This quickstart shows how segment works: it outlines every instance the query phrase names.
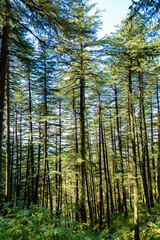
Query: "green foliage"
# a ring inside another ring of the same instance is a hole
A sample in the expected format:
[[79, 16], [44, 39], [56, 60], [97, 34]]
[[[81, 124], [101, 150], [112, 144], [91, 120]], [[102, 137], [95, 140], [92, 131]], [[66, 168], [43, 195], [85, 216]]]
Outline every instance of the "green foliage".
[[32, 205], [27, 209], [23, 209], [21, 205], [16, 206], [12, 209], [7, 207], [7, 203], [6, 205], [6, 209], [8, 213], [5, 217], [0, 217], [0, 239], [21, 239], [25, 240], [30, 239], [50, 239], [50, 237], [53, 237], [53, 229], [55, 226], [52, 221], [51, 215], [48, 209], [43, 208], [39, 208], [34, 205]]
[[[65, 216], [61, 215], [57, 218], [55, 210], [52, 215], [48, 209], [31, 205], [28, 209], [24, 209], [24, 205], [22, 201], [18, 201], [13, 208], [9, 208], [12, 206], [12, 202], [5, 203], [4, 207], [7, 212], [7, 216], [0, 216], [0, 240], [18, 240], [16, 239], [25, 240], [31, 239], [33, 240], [44, 239], [48, 240], [52, 239], [59, 240], [103, 240], [110, 239], [128, 240], [134, 239], [133, 210], [130, 210], [127, 217], [123, 216], [123, 213], [115, 213], [111, 215], [111, 226], [108, 230], [106, 219], [103, 219], [103, 231], [99, 232], [98, 227], [94, 226], [94, 230], [90, 228], [88, 224], [83, 224], [83, 227], [80, 223]], [[145, 205], [142, 205], [139, 210], [140, 236], [140, 240], [144, 239], [149, 240], [149, 239], [156, 240], [160, 239], [160, 205], [156, 205], [152, 208], [152, 212], [151, 216], [146, 216], [146, 209]], [[77, 210], [73, 209], [73, 213], [79, 213]]]
[[101, 234], [100, 232], [94, 231], [92, 229], [85, 225], [82, 226], [78, 221], [72, 220], [68, 217], [65, 217], [61, 215], [58, 218], [55, 211], [53, 211], [53, 215], [51, 215], [49, 210], [45, 208], [39, 207], [32, 205], [27, 209], [23, 209], [22, 201], [19, 201], [13, 208], [9, 208], [11, 203], [6, 203], [5, 206], [6, 211], [8, 212], [6, 216], [0, 218], [0, 240], [16, 240], [18, 239], [23, 240], [27, 240], [31, 239], [34, 240], [43, 239], [48, 240], [52, 239], [59, 240], [95, 240], [93, 239], [102, 240], [106, 240], [108, 236], [113, 237], [109, 239], [116, 239], [114, 234], [106, 235], [105, 233]]
[[160, 239], [160, 206], [158, 205], [156, 205], [152, 210], [151, 215], [150, 217], [146, 216], [145, 213], [145, 207], [141, 208], [140, 215], [140, 223], [141, 235], [142, 239], [147, 239], [145, 240], [151, 239], [156, 240]]
[[[101, 236], [105, 239], [109, 239], [128, 240], [132, 240], [134, 239], [134, 235], [133, 210], [129, 210], [128, 212], [128, 216], [127, 217], [122, 214], [124, 213], [118, 213], [118, 212], [111, 215], [111, 224], [110, 229], [108, 229], [107, 225], [107, 221], [105, 218], [103, 221], [103, 226], [104, 230], [102, 231]], [[141, 205], [139, 211], [139, 220], [140, 236], [140, 240], [144, 240], [142, 239], [148, 240], [153, 239], [151, 240], [156, 240], [160, 239], [160, 205], [155, 205], [155, 207], [151, 209], [151, 216], [147, 216], [146, 211], [146, 205]], [[94, 227], [97, 229], [98, 225]]]

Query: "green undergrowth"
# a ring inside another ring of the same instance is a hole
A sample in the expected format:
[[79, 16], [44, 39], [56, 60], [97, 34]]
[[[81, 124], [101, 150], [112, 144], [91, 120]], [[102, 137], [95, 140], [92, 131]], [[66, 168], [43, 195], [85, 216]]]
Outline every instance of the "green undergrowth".
[[[109, 231], [107, 226], [107, 222], [105, 218], [103, 220], [103, 229], [102, 233], [108, 233], [108, 237], [107, 235], [105, 239], [129, 240], [134, 240], [134, 215], [133, 210], [129, 210], [128, 212], [128, 216], [126, 218], [123, 213], [119, 213], [117, 212], [111, 215], [111, 221]], [[151, 216], [147, 216], [146, 210], [146, 206], [145, 205], [141, 205], [139, 211], [139, 221], [140, 239], [151, 240], [160, 240], [160, 204], [156, 204], [151, 210]], [[115, 234], [116, 238], [111, 237], [112, 234]], [[94, 229], [98, 229], [98, 225], [97, 224], [94, 228]]]
[[78, 221], [72, 220], [68, 217], [61, 216], [57, 217], [55, 212], [51, 215], [49, 210], [45, 208], [34, 206], [36, 205], [31, 205], [28, 209], [24, 209], [23, 203], [19, 202], [18, 205], [13, 207], [14, 208], [9, 208], [10, 203], [5, 204], [5, 208], [7, 213], [4, 217], [4, 210], [0, 217], [0, 240], [36, 240], [40, 239], [51, 240], [93, 240], [95, 239], [100, 240], [105, 240], [105, 234], [97, 231], [93, 231], [87, 223], [82, 226]]
[[[101, 240], [110, 239], [125, 240], [125, 239], [129, 240], [133, 239], [134, 232], [133, 219], [133, 212], [131, 209], [128, 213], [128, 216], [126, 217], [121, 213], [115, 213], [111, 215], [111, 220], [110, 229], [108, 229], [107, 224], [106, 218], [103, 219], [103, 229], [101, 232], [97, 230], [100, 225], [96, 224], [93, 231], [88, 224], [82, 226], [76, 221], [72, 220], [68, 217], [63, 217], [61, 214], [58, 218], [55, 211], [51, 216], [49, 209], [39, 207], [32, 205], [27, 209], [23, 209], [23, 203], [19, 202], [20, 203], [12, 208], [9, 208], [9, 202], [5, 206], [7, 213], [4, 217], [4, 212], [0, 216], [0, 240], [29, 240], [27, 239], [33, 240], [42, 239], [49, 240], [53, 239], [58, 240]], [[152, 214], [149, 218], [146, 213], [146, 209], [145, 206], [141, 206], [139, 210], [140, 234], [140, 239], [150, 240], [156, 240], [160, 239], [160, 205], [156, 205], [152, 210]]]

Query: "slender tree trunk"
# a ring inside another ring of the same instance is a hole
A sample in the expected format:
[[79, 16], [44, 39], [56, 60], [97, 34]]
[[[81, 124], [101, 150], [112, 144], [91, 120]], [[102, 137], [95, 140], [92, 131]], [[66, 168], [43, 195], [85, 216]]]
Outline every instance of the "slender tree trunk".
[[58, 164], [59, 162], [58, 167], [59, 174], [58, 181], [58, 194], [57, 201], [58, 199], [57, 204], [57, 210], [59, 213], [60, 215], [60, 209], [62, 206], [62, 170], [61, 155], [62, 148], [61, 144], [62, 134], [62, 130], [61, 115], [62, 114], [61, 111], [61, 98], [59, 101], [59, 157]]
[[80, 56], [80, 154], [82, 161], [80, 164], [80, 171], [79, 176], [80, 180], [79, 187], [79, 212], [80, 210], [79, 219], [80, 223], [82, 223], [86, 222], [86, 217], [85, 198], [85, 83], [83, 65], [83, 47], [82, 43], [80, 43], [80, 47], [81, 51]]
[[153, 197], [155, 201], [156, 199], [156, 179], [155, 164], [154, 149], [153, 133], [153, 113], [152, 100], [152, 96], [151, 99], [151, 147], [152, 157], [152, 161], [153, 177]]
[[[109, 203], [109, 189], [107, 188], [111, 187], [110, 178], [108, 164], [107, 147], [106, 149], [105, 143], [103, 131], [102, 124], [102, 118], [101, 120], [101, 124], [100, 122], [101, 128], [101, 134], [102, 142], [103, 156], [104, 172], [105, 177], [106, 189], [106, 194], [107, 210], [107, 219], [108, 229], [110, 225], [110, 218]], [[113, 201], [112, 201], [113, 199], [111, 198], [111, 206], [113, 209]], [[112, 192], [110, 192], [110, 196], [112, 196]]]
[[14, 192], [13, 177], [13, 170], [14, 156], [14, 122], [13, 124], [13, 132], [12, 143], [12, 147], [11, 151], [12, 149], [11, 159], [11, 163], [10, 178], [10, 190], [11, 202], [12, 200], [12, 196]]
[[[20, 190], [20, 170], [19, 155], [19, 151], [18, 136], [18, 118], [17, 109], [16, 112], [16, 118], [15, 123], [16, 121], [15, 132], [16, 137], [15, 135], [16, 140], [15, 138], [16, 142], [16, 195], [17, 199], [19, 198]], [[16, 107], [15, 108], [16, 110]]]
[[52, 197], [51, 186], [49, 172], [49, 165], [47, 160], [47, 168], [48, 182], [48, 191], [49, 195], [50, 209], [51, 215], [54, 213], [52, 212], [53, 210], [53, 202]]
[[48, 176], [47, 165], [47, 161], [46, 164], [46, 182], [45, 195], [45, 200], [44, 198], [45, 204], [44, 203], [45, 208], [49, 209], [48, 208], [48, 204], [49, 196], [48, 190], [49, 186]]
[[[128, 130], [128, 125], [127, 127], [127, 142], [126, 146], [127, 158], [127, 164], [126, 162], [127, 166], [127, 170], [130, 175], [131, 170], [130, 172], [130, 161], [129, 163], [130, 155], [129, 141]], [[129, 209], [132, 209], [132, 204], [131, 189], [131, 183], [129, 177], [128, 180], [128, 189], [129, 203]]]
[[94, 179], [93, 174], [93, 170], [92, 168], [91, 177], [93, 189], [93, 197], [94, 209], [95, 223], [97, 223], [97, 211], [96, 198], [96, 192]]
[[144, 131], [145, 145], [145, 149], [147, 161], [147, 171], [148, 183], [148, 187], [149, 199], [151, 207], [153, 207], [154, 206], [153, 201], [152, 183], [151, 178], [150, 165], [149, 152], [148, 147], [148, 143], [147, 128], [146, 123], [145, 110], [144, 103], [143, 88], [143, 82], [142, 73], [140, 73], [139, 78], [140, 76], [141, 81], [140, 79], [142, 85], [141, 89], [142, 93], [142, 107], [143, 119]]
[[146, 175], [146, 168], [145, 159], [144, 148], [143, 139], [142, 135], [143, 137], [142, 129], [143, 131], [142, 122], [142, 97], [143, 99], [142, 88], [141, 75], [139, 72], [139, 131], [140, 147], [140, 161], [141, 167], [142, 181], [144, 192], [146, 202], [147, 212], [149, 216], [151, 212], [150, 213], [150, 208], [148, 192], [147, 182]]
[[29, 142], [28, 144], [28, 154], [27, 161], [26, 176], [25, 188], [24, 201], [26, 206], [29, 207], [29, 206], [31, 202], [31, 198], [30, 193], [31, 195], [30, 182], [30, 155]]
[[30, 69], [28, 69], [28, 83], [29, 99], [29, 117], [30, 133], [30, 155], [31, 171], [31, 189], [32, 193], [31, 191], [32, 200], [34, 203], [34, 194], [35, 190], [34, 181], [34, 158], [33, 141], [33, 135], [32, 118], [32, 101], [31, 88], [30, 73]]
[[9, 31], [9, 22], [7, 16], [9, 13], [9, 8], [10, 2], [9, 0], [5, 0], [3, 3], [4, 14], [2, 32], [1, 50], [0, 63], [0, 207], [1, 209], [2, 199], [2, 143], [3, 125], [3, 120], [4, 102], [5, 84], [6, 77], [7, 71], [7, 65], [8, 49]]
[[91, 224], [91, 228], [93, 225], [93, 216], [91, 203], [90, 198], [89, 184], [87, 172], [86, 167], [85, 165], [85, 173], [86, 183], [87, 197], [88, 202], [89, 214]]
[[[112, 153], [112, 160], [113, 164], [112, 169], [114, 175], [115, 172], [115, 157], [114, 146], [113, 131], [111, 116], [111, 111], [110, 113], [110, 125], [111, 139]], [[114, 193], [114, 210], [117, 210], [117, 204], [116, 189], [116, 181], [113, 177], [113, 183], [114, 191], [113, 189]]]
[[[96, 203], [95, 188], [94, 176], [93, 167], [91, 163], [90, 181], [91, 185], [91, 189], [92, 203], [92, 207], [91, 205], [92, 210], [92, 214], [94, 214], [94, 219], [96, 223], [97, 221], [97, 210]], [[89, 161], [92, 162], [91, 149], [91, 147], [89, 135], [89, 130], [87, 133], [87, 143], [88, 151]], [[92, 217], [92, 222], [93, 220], [93, 215]], [[88, 126], [88, 123], [87, 124]]]
[[105, 158], [106, 162], [105, 160], [106, 165], [106, 169], [108, 180], [109, 189], [110, 195], [111, 211], [113, 214], [114, 210], [114, 204], [113, 199], [112, 184], [110, 174], [109, 168], [108, 153], [106, 141], [105, 131], [103, 129], [101, 130], [104, 131], [104, 142], [105, 152], [106, 160]]
[[105, 149], [103, 150], [105, 150], [106, 162], [106, 169], [107, 173], [108, 181], [110, 196], [111, 210], [112, 214], [114, 211], [114, 203], [113, 198], [112, 183], [110, 173], [109, 167], [108, 154], [107, 146], [106, 141], [105, 130], [102, 129], [102, 130], [104, 133], [104, 145]]
[[[101, 106], [100, 93], [98, 93], [99, 110], [99, 185], [100, 183], [99, 188], [99, 195], [100, 211], [99, 227], [100, 231], [102, 228], [102, 223], [103, 207], [103, 195], [102, 180], [102, 167], [101, 152], [101, 135], [102, 137], [101, 128], [101, 120], [102, 122], [101, 115]], [[108, 181], [107, 183], [107, 199], [108, 197]]]
[[22, 129], [22, 109], [21, 107], [20, 115], [20, 119], [19, 124], [20, 122], [19, 127], [19, 187], [21, 192], [22, 186], [22, 134], [23, 136]]
[[42, 184], [41, 201], [41, 206], [44, 206], [45, 195], [46, 175], [46, 170], [47, 154], [47, 80], [46, 71], [47, 73], [46, 64], [46, 56], [44, 51], [44, 148], [43, 165], [43, 169]]
[[9, 72], [7, 75], [6, 93], [6, 179], [5, 194], [5, 198], [6, 202], [7, 202], [11, 201], [11, 197], [10, 192], [11, 194], [10, 188], [11, 190], [10, 182], [11, 184], [10, 173], [10, 161], [11, 163], [10, 156], [10, 107], [9, 90]]
[[157, 101], [158, 117], [158, 147], [157, 162], [157, 200], [159, 203], [160, 199], [160, 113], [159, 98], [159, 92], [158, 81], [157, 79], [156, 85], [156, 89]]
[[34, 201], [35, 205], [38, 201], [38, 194], [39, 182], [40, 164], [41, 150], [41, 142], [40, 144], [41, 138], [41, 119], [39, 122], [39, 137], [38, 152], [38, 156], [37, 169], [36, 173], [35, 186], [35, 193], [34, 197], [35, 197]]
[[[143, 145], [142, 143], [142, 146], [140, 142], [140, 136], [139, 132], [141, 131], [138, 131], [138, 127], [137, 120], [135, 112], [135, 107], [134, 109], [134, 114], [135, 128], [135, 132], [137, 144], [137, 152], [139, 163], [141, 178], [141, 183], [142, 185], [141, 190], [142, 194], [141, 195], [142, 202], [144, 205], [144, 192], [143, 181], [143, 177], [142, 179], [143, 175], [142, 164], [141, 158], [140, 149], [141, 148], [142, 149], [143, 149]], [[139, 130], [143, 131], [142, 130], [142, 128], [141, 126], [141, 130], [139, 126]], [[129, 95], [128, 97], [128, 102], [129, 100]], [[130, 116], [129, 118], [129, 123], [130, 121]], [[141, 113], [141, 111], [138, 112]], [[141, 147], [139, 146], [141, 145], [141, 146]], [[143, 140], [142, 142], [143, 143]]]
[[[74, 88], [73, 90], [73, 107], [74, 115], [75, 131], [75, 148], [76, 156], [76, 160], [77, 162], [78, 150], [78, 135], [77, 120], [77, 115], [76, 110], [77, 112], [75, 97]], [[75, 209], [78, 210], [79, 208], [78, 204], [79, 200], [79, 192], [78, 179], [79, 165], [80, 164], [76, 163], [76, 168], [75, 166], [76, 173], [76, 177], [75, 175], [76, 181], [76, 194]], [[79, 217], [77, 212], [76, 211], [75, 218], [77, 222], [79, 218]]]
[[138, 207], [138, 188], [137, 171], [136, 153], [135, 136], [133, 116], [133, 106], [132, 83], [132, 76], [131, 67], [130, 65], [129, 72], [129, 76], [128, 80], [129, 80], [128, 84], [129, 96], [129, 107], [130, 119], [130, 123], [131, 141], [132, 147], [133, 161], [133, 165], [134, 183], [134, 225], [135, 227], [134, 240], [139, 240], [139, 224]]
[[[116, 153], [116, 149], [115, 136], [115, 130], [113, 135], [113, 133], [112, 120], [111, 122], [112, 116], [111, 118], [111, 114], [110, 112], [110, 117], [111, 133], [111, 139], [112, 149], [113, 165], [113, 173], [116, 173], [117, 171]], [[116, 210], [117, 208], [120, 213], [121, 209], [121, 201], [120, 194], [119, 185], [119, 181], [117, 177], [115, 180], [115, 195], [114, 193], [115, 197], [114, 196], [115, 200], [114, 199], [115, 203], [114, 206], [116, 206]], [[116, 193], [117, 191], [117, 195]]]
[[122, 205], [124, 209], [124, 213], [126, 217], [127, 215], [127, 208], [126, 197], [126, 193], [124, 183], [124, 179], [123, 175], [124, 173], [123, 166], [123, 162], [122, 147], [122, 143], [120, 130], [119, 117], [118, 104], [117, 91], [117, 87], [115, 83], [115, 98], [116, 112], [117, 118], [116, 116], [117, 121], [117, 125], [118, 141], [119, 146], [120, 158], [121, 170], [122, 176], [121, 181], [122, 179], [122, 194], [123, 198], [122, 201]]
[[58, 207], [59, 209], [58, 200], [59, 202], [58, 197], [58, 173], [57, 175], [58, 171], [58, 132], [56, 127], [56, 147], [55, 145], [56, 149], [56, 154], [55, 169], [56, 173], [55, 177], [55, 181], [56, 193], [56, 214], [58, 217]]

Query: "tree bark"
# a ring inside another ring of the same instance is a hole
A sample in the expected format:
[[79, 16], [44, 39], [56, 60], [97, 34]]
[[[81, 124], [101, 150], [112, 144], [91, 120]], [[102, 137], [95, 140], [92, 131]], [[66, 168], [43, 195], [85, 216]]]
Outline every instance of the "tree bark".
[[114, 211], [114, 205], [113, 198], [112, 185], [110, 173], [109, 168], [108, 153], [106, 141], [105, 130], [103, 130], [104, 134], [104, 145], [105, 149], [103, 150], [105, 150], [106, 162], [106, 169], [107, 173], [108, 181], [110, 196], [111, 210], [112, 214]]
[[58, 193], [57, 198], [57, 211], [58, 215], [60, 214], [60, 210], [62, 206], [62, 170], [61, 155], [62, 148], [61, 146], [62, 130], [61, 115], [61, 98], [59, 101], [59, 152], [58, 167], [59, 176], [58, 177], [58, 185], [57, 192], [58, 190], [57, 195]]
[[7, 64], [8, 50], [9, 32], [9, 22], [7, 16], [9, 13], [9, 8], [10, 2], [9, 0], [5, 0], [3, 4], [4, 14], [3, 22], [2, 35], [1, 49], [0, 64], [0, 207], [1, 209], [2, 197], [2, 143], [3, 125], [3, 120], [4, 102], [5, 85], [7, 70]]
[[142, 120], [142, 97], [143, 99], [142, 88], [141, 75], [139, 72], [139, 131], [140, 147], [140, 159], [141, 169], [142, 181], [144, 193], [145, 198], [146, 202], [147, 212], [149, 216], [151, 214], [149, 200], [148, 189], [147, 185], [146, 170], [145, 156], [143, 140], [143, 134], [142, 129], [143, 131]]
[[[16, 196], [18, 200], [20, 193], [21, 178], [20, 180], [20, 168], [19, 155], [19, 151], [18, 136], [18, 116], [17, 109], [16, 111], [16, 118], [15, 122], [16, 122], [15, 130], [16, 150]], [[16, 105], [15, 108], [16, 109]]]
[[144, 101], [143, 86], [143, 79], [141, 73], [140, 74], [141, 82], [142, 86], [141, 90], [142, 92], [142, 109], [143, 119], [144, 131], [145, 145], [145, 149], [147, 161], [147, 171], [148, 183], [148, 187], [149, 199], [151, 207], [153, 207], [154, 206], [153, 201], [152, 183], [151, 177], [150, 166], [149, 152], [148, 147], [148, 141], [147, 130], [146, 121], [145, 112]]
[[[92, 216], [92, 221], [98, 222], [97, 221], [97, 212], [96, 201], [95, 186], [94, 177], [94, 173], [92, 163], [91, 165], [90, 176], [91, 192], [92, 204], [91, 206], [92, 210], [92, 214], [94, 214], [94, 216]], [[89, 135], [89, 131], [86, 133], [88, 133], [87, 136], [87, 145], [88, 149], [89, 161], [92, 162], [91, 146], [90, 141]]]
[[41, 120], [39, 120], [39, 136], [38, 151], [38, 157], [37, 168], [36, 175], [35, 184], [35, 188], [34, 203], [36, 204], [38, 201], [38, 194], [39, 182], [40, 164], [41, 150], [41, 142], [40, 144], [41, 138]]
[[[73, 107], [74, 115], [75, 131], [75, 145], [76, 159], [77, 162], [77, 156], [79, 151], [78, 148], [78, 135], [77, 120], [77, 110], [75, 98], [75, 93], [73, 88]], [[79, 208], [78, 204], [79, 202], [79, 190], [78, 179], [79, 165], [80, 164], [76, 163], [76, 167], [75, 168], [76, 172], [75, 176], [76, 180], [76, 189], [75, 187], [76, 194], [75, 209], [78, 210]], [[75, 214], [75, 218], [77, 222], [79, 218], [78, 213], [77, 211]]]
[[[113, 166], [113, 173], [116, 173], [117, 171], [116, 153], [117, 152], [116, 148], [115, 137], [115, 130], [113, 134], [113, 130], [111, 118], [111, 114], [110, 112], [110, 117], [111, 133], [111, 138], [112, 150]], [[117, 210], [118, 208], [119, 213], [121, 210], [121, 201], [120, 194], [119, 185], [119, 181], [117, 177], [115, 180], [115, 185], [114, 183], [115, 187], [114, 200], [115, 204], [114, 205]]]
[[80, 169], [79, 176], [80, 180], [79, 189], [79, 212], [80, 210], [79, 219], [80, 223], [85, 223], [86, 221], [86, 217], [85, 198], [85, 83], [83, 65], [83, 46], [81, 42], [80, 45], [80, 50], [81, 48], [80, 57], [80, 151], [81, 161], [79, 171]]
[[159, 94], [158, 79], [156, 82], [156, 90], [157, 102], [158, 118], [158, 147], [157, 162], [157, 202], [159, 202], [160, 200], [160, 113], [159, 98]]
[[45, 195], [46, 175], [46, 170], [47, 154], [47, 76], [46, 59], [46, 54], [44, 49], [44, 148], [43, 165], [43, 170], [42, 183], [41, 200], [41, 206], [44, 206]]
[[35, 198], [34, 195], [35, 191], [34, 180], [34, 158], [33, 141], [33, 135], [32, 118], [32, 102], [31, 87], [30, 74], [30, 70], [28, 66], [28, 85], [29, 101], [29, 118], [30, 134], [30, 155], [31, 171], [31, 191], [32, 201], [33, 203]]
[[[102, 222], [103, 206], [103, 195], [102, 180], [102, 167], [101, 152], [101, 138], [102, 134], [101, 129], [101, 123], [102, 119], [101, 114], [101, 104], [100, 93], [98, 93], [99, 110], [99, 203], [100, 211], [99, 226], [100, 231], [102, 228]], [[108, 198], [108, 181], [107, 183], [107, 200]]]
[[130, 119], [130, 123], [131, 141], [132, 147], [133, 161], [133, 165], [134, 183], [134, 226], [135, 230], [134, 235], [134, 240], [139, 240], [139, 224], [138, 207], [138, 188], [137, 171], [136, 153], [135, 137], [133, 115], [133, 105], [132, 82], [132, 71], [131, 69], [132, 63], [129, 67], [128, 83], [129, 97], [129, 107]]
[[151, 147], [152, 157], [152, 161], [153, 177], [153, 197], [155, 201], [156, 199], [156, 178], [155, 165], [155, 161], [154, 152], [155, 154], [154, 148], [153, 133], [153, 111], [152, 96], [151, 99]]
[[104, 172], [105, 177], [106, 189], [106, 194], [107, 210], [107, 224], [109, 229], [110, 223], [110, 218], [109, 201], [109, 188], [110, 186], [111, 207], [113, 212], [113, 205], [111, 187], [110, 177], [109, 173], [108, 162], [107, 149], [104, 135], [103, 130], [102, 123], [102, 119], [101, 121], [101, 134], [102, 142], [103, 156]]
[[12, 201], [11, 200], [11, 184], [10, 186], [11, 181], [10, 170], [11, 166], [10, 165], [11, 161], [10, 156], [10, 106], [9, 89], [9, 84], [10, 86], [9, 79], [9, 72], [7, 75], [6, 93], [6, 179], [5, 194], [5, 198], [6, 202]]
[[117, 87], [115, 83], [115, 99], [116, 113], [117, 125], [118, 141], [119, 146], [120, 160], [121, 168], [122, 178], [121, 176], [122, 184], [122, 207], [124, 211], [125, 216], [127, 216], [127, 208], [126, 197], [126, 193], [124, 183], [124, 179], [123, 175], [124, 173], [123, 166], [123, 162], [122, 147], [122, 143], [120, 130], [119, 117], [118, 102], [117, 91]]

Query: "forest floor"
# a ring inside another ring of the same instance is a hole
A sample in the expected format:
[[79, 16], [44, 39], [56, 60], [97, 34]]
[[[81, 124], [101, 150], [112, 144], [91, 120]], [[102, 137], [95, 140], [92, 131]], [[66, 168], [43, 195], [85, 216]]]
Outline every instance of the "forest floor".
[[[17, 206], [13, 208], [6, 207], [8, 214], [5, 216], [0, 215], [0, 240], [36, 240], [40, 239], [49, 240], [53, 239], [58, 240], [103, 240], [107, 239], [126, 240], [133, 240], [134, 231], [133, 218], [133, 210], [128, 210], [128, 215], [126, 218], [123, 213], [117, 213], [111, 214], [111, 220], [110, 227], [108, 230], [106, 217], [103, 220], [103, 230], [101, 231], [98, 230], [100, 224], [96, 224], [92, 230], [88, 224], [82, 228], [79, 223], [73, 220], [70, 220], [70, 218], [61, 216], [57, 220], [56, 214], [51, 216], [48, 209], [36, 207], [35, 205], [31, 205], [29, 209], [23, 209], [23, 206]], [[147, 216], [146, 211], [146, 207], [143, 205], [140, 206], [139, 215], [140, 239], [151, 240], [160, 240], [160, 204], [156, 204], [154, 208], [151, 209], [151, 216]]]
[[[134, 216], [133, 209], [128, 211], [128, 215], [126, 218], [123, 213], [121, 213], [117, 212], [111, 215], [111, 221], [109, 230], [108, 228], [106, 219], [103, 219], [103, 229], [105, 229], [101, 232], [105, 233], [106, 237], [105, 239], [129, 240], [134, 240], [134, 226], [133, 222]], [[139, 209], [139, 221], [140, 239], [151, 240], [160, 240], [160, 204], [155, 204], [154, 208], [151, 208], [151, 216], [147, 216], [146, 210], [146, 206], [145, 205], [141, 205]], [[94, 229], [98, 229], [99, 225], [95, 225]]]

